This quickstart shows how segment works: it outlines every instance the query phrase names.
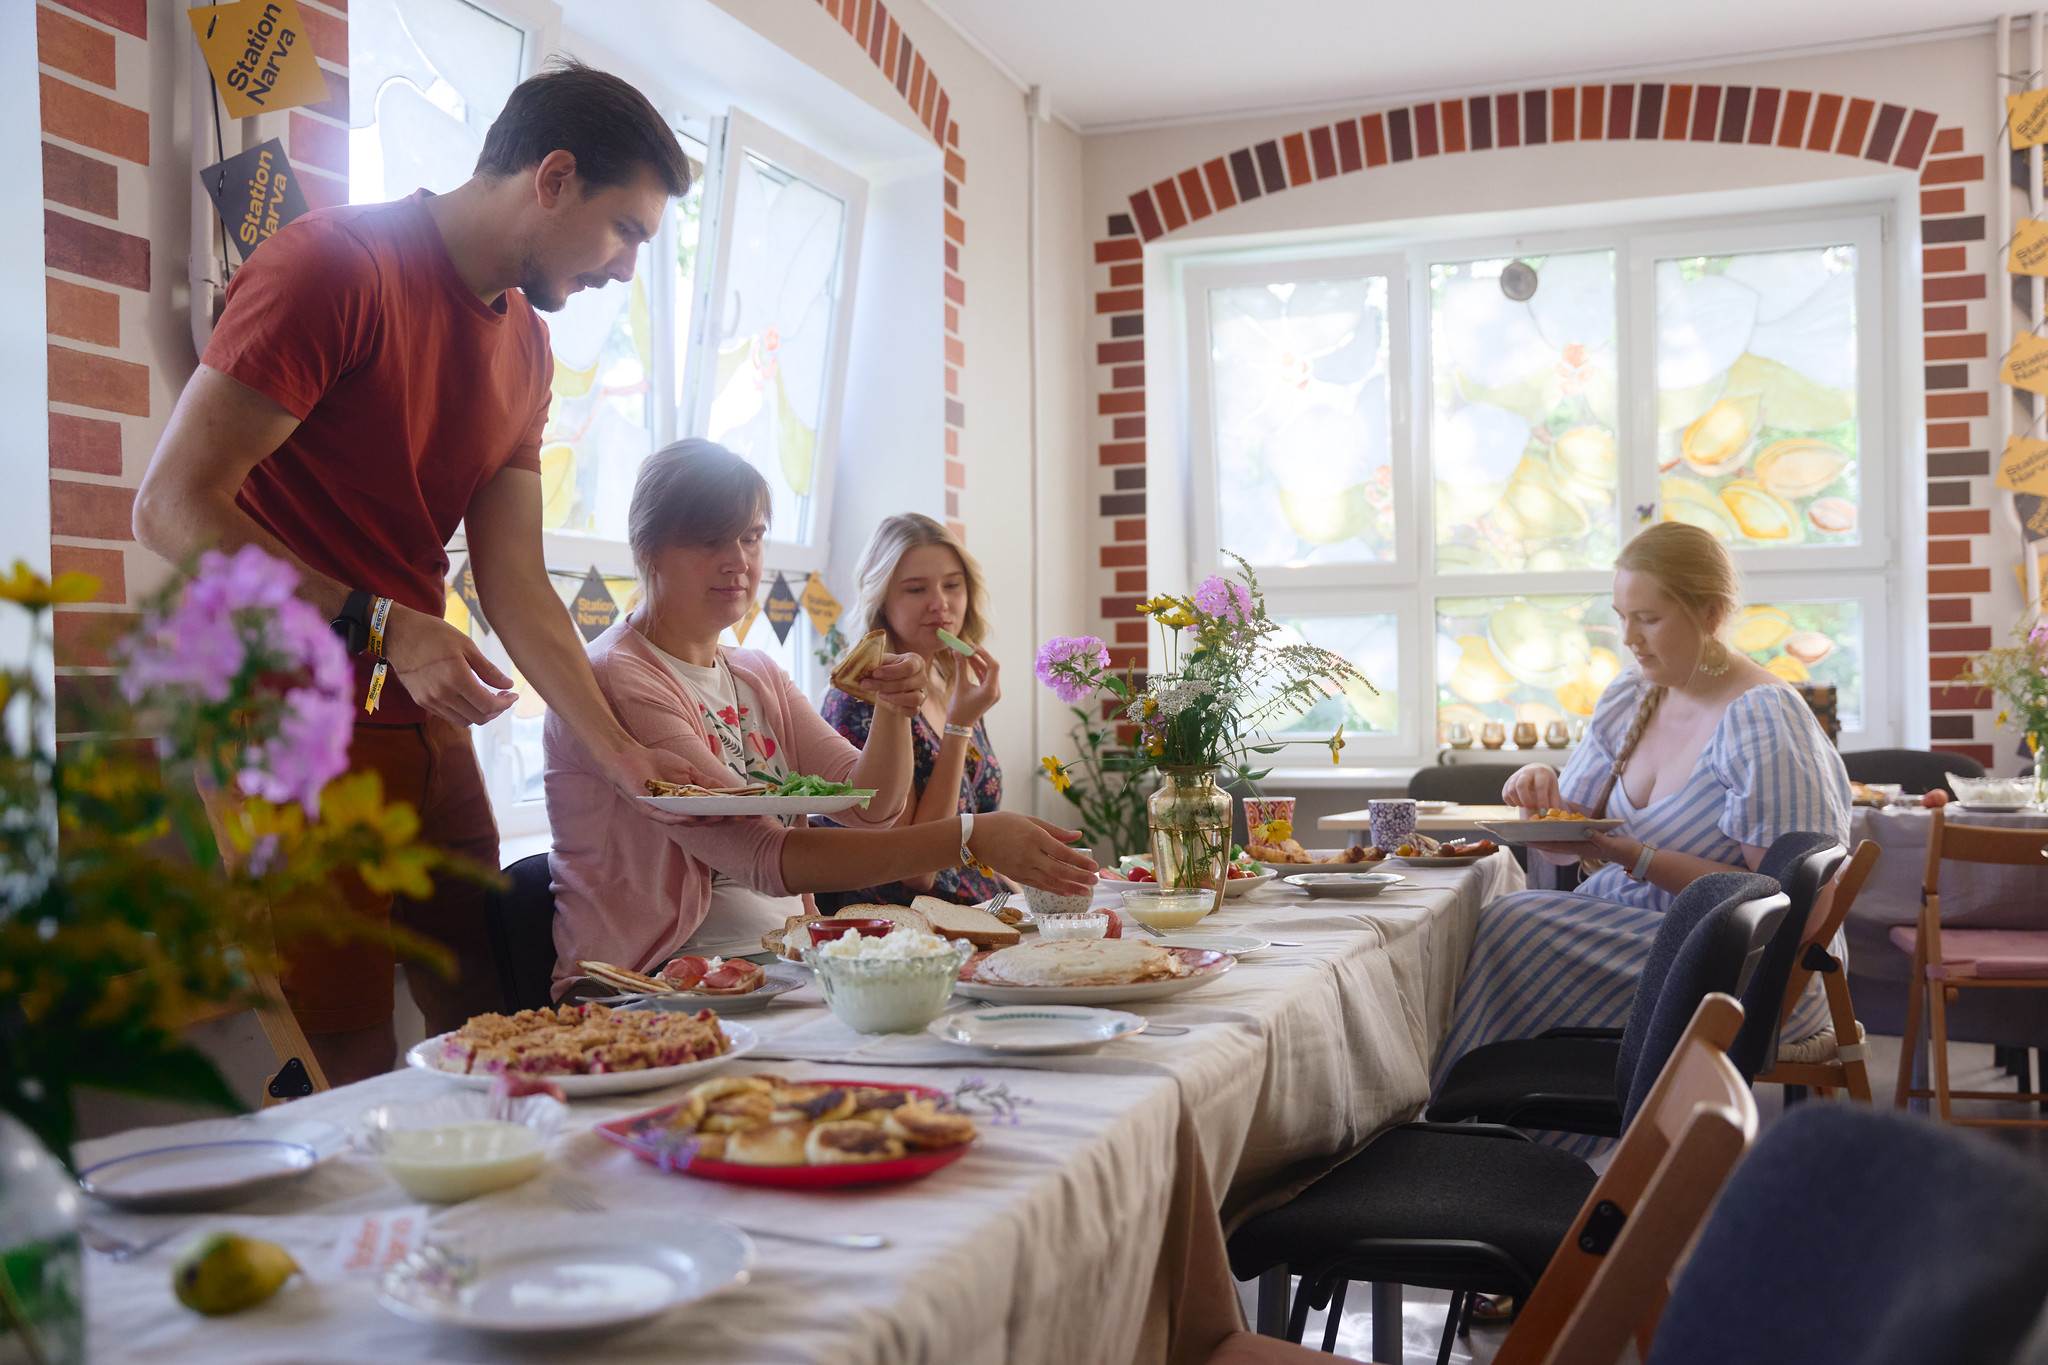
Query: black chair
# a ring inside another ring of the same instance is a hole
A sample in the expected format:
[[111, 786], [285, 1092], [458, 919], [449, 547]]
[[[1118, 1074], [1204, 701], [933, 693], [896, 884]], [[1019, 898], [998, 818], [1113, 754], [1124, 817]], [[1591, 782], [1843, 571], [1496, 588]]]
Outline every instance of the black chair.
[[[1345, 1288], [1351, 1280], [1447, 1289], [1453, 1294], [1438, 1360], [1447, 1360], [1452, 1337], [1474, 1294], [1529, 1295], [1596, 1184], [1596, 1175], [1582, 1159], [1499, 1125], [1418, 1123], [1391, 1129], [1286, 1205], [1248, 1220], [1228, 1239], [1229, 1258], [1237, 1279], [1261, 1278], [1259, 1331], [1300, 1340], [1310, 1307], [1332, 1304], [1324, 1349], [1332, 1349]], [[1779, 923], [1790, 902], [1773, 880], [1756, 874], [1731, 872], [1700, 879], [1678, 897], [1667, 915], [1688, 926], [1658, 989], [1640, 991], [1630, 1021], [1637, 1045], [1635, 1073], [1626, 1079], [1631, 1099], [1641, 1100], [1705, 996], [1732, 981]], [[1288, 1309], [1290, 1275], [1303, 1277]], [[1681, 1016], [1676, 1031], [1664, 1027], [1669, 1012]]]
[[[1627, 1028], [1558, 1028], [1533, 1038], [1504, 1040], [1476, 1047], [1455, 1062], [1425, 1115], [1432, 1122], [1476, 1121], [1605, 1137], [1618, 1136], [1625, 1126], [1624, 1096], [1637, 1068], [1640, 1045], [1629, 1038], [1651, 1025], [1646, 1014], [1690, 925], [1670, 920], [1686, 897], [1675, 899], [1646, 959]], [[1736, 975], [1714, 988], [1739, 996], [1745, 1012], [1744, 1026], [1728, 1054], [1741, 1073], [1752, 1080], [1775, 1056], [1783, 996], [1796, 962], [1807, 916], [1822, 887], [1835, 876], [1847, 854], [1826, 835], [1796, 831], [1773, 842], [1756, 874], [1770, 878], [1789, 896], [1789, 911]]]
[[1663, 1310], [1646, 1365], [1921, 1365], [2006, 1365], [2048, 1297], [2048, 1182], [2033, 1164], [1986, 1140], [1947, 1129], [1932, 1120], [1855, 1106], [1809, 1105], [1794, 1111], [1765, 1133], [1728, 1182]]
[[551, 929], [555, 911], [547, 853], [522, 858], [503, 871], [509, 884], [486, 892], [486, 923], [508, 1011], [543, 1007], [553, 1004], [552, 978], [557, 956]]
[[1419, 800], [1447, 800], [1463, 805], [1497, 806], [1502, 804], [1502, 791], [1506, 782], [1518, 769], [1518, 765], [1488, 764], [1435, 765], [1420, 768], [1408, 779], [1407, 796]]
[[1843, 753], [1841, 757], [1850, 780], [1863, 783], [1898, 783], [1906, 793], [1920, 794], [1937, 789], [1945, 790], [1952, 799], [1958, 796], [1946, 780], [1946, 774], [1975, 778], [1985, 776], [1985, 768], [1975, 760], [1960, 754], [1902, 749], [1879, 749]]

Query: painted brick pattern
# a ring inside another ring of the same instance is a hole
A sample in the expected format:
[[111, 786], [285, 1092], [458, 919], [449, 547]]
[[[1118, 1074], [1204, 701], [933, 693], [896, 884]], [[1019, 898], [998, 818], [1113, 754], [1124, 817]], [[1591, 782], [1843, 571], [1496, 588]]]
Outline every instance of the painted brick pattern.
[[[1320, 180], [1428, 157], [1580, 141], [1692, 141], [1795, 149], [1856, 158], [1918, 172], [1922, 187], [1923, 317], [1927, 362], [1930, 520], [1930, 646], [1936, 655], [1930, 694], [1937, 747], [1992, 762], [1992, 715], [1986, 694], [1939, 685], [1961, 669], [1961, 651], [1975, 648], [1990, 590], [1988, 397], [1996, 367], [1988, 357], [1986, 303], [1990, 253], [1985, 242], [1985, 155], [1968, 149], [1962, 127], [1940, 127], [1937, 114], [1881, 100], [1791, 89], [1643, 82], [1478, 95], [1374, 112], [1227, 152], [1129, 194], [1129, 210], [1108, 214], [1104, 236], [1094, 243], [1099, 487], [1106, 471], [1116, 487], [1099, 498], [1099, 615], [1119, 664], [1146, 665], [1146, 638], [1135, 608], [1143, 592], [1144, 497], [1122, 478], [1145, 461], [1143, 246], [1215, 211]], [[1209, 192], [1197, 213], [1190, 186]]]
[[965, 177], [965, 162], [959, 151], [961, 127], [951, 116], [953, 104], [937, 75], [882, 0], [817, 0], [820, 6], [867, 54], [869, 59], [894, 86], [943, 153], [943, 252], [944, 366], [942, 395], [944, 430], [943, 489], [945, 522], [951, 532], [964, 541], [967, 537], [961, 509], [961, 494], [966, 485], [967, 465], [963, 452], [964, 406], [960, 397], [965, 355], [959, 316], [965, 305], [965, 283], [960, 254], [966, 250], [964, 218], [959, 208]]
[[[157, 66], [147, 49], [150, 12], [145, 0], [37, 0], [49, 372], [52, 562], [56, 569], [90, 571], [103, 581], [95, 601], [59, 608], [54, 621], [60, 696], [73, 697], [104, 683], [107, 644], [135, 618], [137, 581], [155, 578], [155, 560], [133, 541], [131, 522], [135, 489], [164, 416], [159, 361], [144, 322], [154, 272], [183, 265], [153, 255], [149, 232], [159, 209], [142, 193], [121, 194], [121, 166], [151, 164], [152, 110], [167, 107], [167, 95], [151, 86]], [[301, 165], [309, 203], [346, 201], [347, 0], [300, 0], [330, 87], [330, 102], [290, 114], [287, 151]]]

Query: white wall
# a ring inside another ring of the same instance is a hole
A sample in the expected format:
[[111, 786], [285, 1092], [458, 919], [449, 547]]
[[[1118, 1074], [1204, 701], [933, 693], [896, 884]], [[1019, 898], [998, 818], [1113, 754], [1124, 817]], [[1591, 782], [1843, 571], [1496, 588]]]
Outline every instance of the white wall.
[[[0, 5], [0, 182], [17, 186], [16, 193], [0, 198], [0, 295], [11, 300], [0, 336], [0, 410], [9, 414], [9, 445], [0, 455], [0, 571], [20, 557], [39, 572], [48, 573], [50, 533], [47, 360], [40, 115], [34, 5]], [[16, 666], [26, 645], [25, 614], [10, 608], [0, 614], [0, 665]], [[36, 666], [46, 688], [51, 677], [47, 655]]]

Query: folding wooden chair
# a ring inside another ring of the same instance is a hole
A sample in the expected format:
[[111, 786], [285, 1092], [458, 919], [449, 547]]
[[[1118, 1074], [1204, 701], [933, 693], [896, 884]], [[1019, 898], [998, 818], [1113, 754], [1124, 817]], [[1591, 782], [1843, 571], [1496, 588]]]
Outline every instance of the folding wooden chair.
[[1865, 840], [1858, 845], [1836, 882], [1828, 913], [1807, 935], [1785, 993], [1780, 1022], [1789, 1017], [1816, 971], [1820, 974], [1831, 1017], [1831, 1030], [1814, 1038], [1780, 1044], [1775, 1061], [1756, 1081], [1810, 1087], [1825, 1097], [1840, 1089], [1846, 1089], [1853, 1098], [1868, 1105], [1873, 1100], [1867, 1065], [1868, 1047], [1862, 1026], [1856, 1017], [1843, 965], [1827, 948], [1844, 922], [1881, 851], [1873, 841]]
[[[1954, 1099], [2036, 1102], [2048, 1100], [2048, 1094], [2029, 1091], [1961, 1091], [1950, 1089], [1948, 1068], [1946, 1007], [1964, 989], [2048, 989], [2048, 911], [2040, 929], [1943, 929], [1940, 920], [1939, 876], [1943, 860], [2042, 869], [2048, 854], [2048, 831], [2009, 829], [1947, 824], [1943, 809], [1933, 811], [1918, 927], [1895, 926], [1889, 936], [1912, 960], [1896, 1104], [1903, 1109], [1911, 1098], [1934, 1098], [1940, 1119], [1950, 1123], [1995, 1127], [2048, 1127], [2048, 1119], [1957, 1118], [1950, 1108]], [[1931, 1021], [1930, 1061], [1933, 1089], [1912, 1087], [1924, 1003]]]
[[1496, 1365], [1586, 1365], [1617, 1360], [1632, 1334], [1646, 1355], [1674, 1268], [1704, 1220], [1724, 1183], [1757, 1134], [1757, 1113], [1749, 1085], [1726, 1055], [1742, 1024], [1742, 1009], [1732, 997], [1719, 993], [1706, 996], [1600, 1178], [1495, 1357]]

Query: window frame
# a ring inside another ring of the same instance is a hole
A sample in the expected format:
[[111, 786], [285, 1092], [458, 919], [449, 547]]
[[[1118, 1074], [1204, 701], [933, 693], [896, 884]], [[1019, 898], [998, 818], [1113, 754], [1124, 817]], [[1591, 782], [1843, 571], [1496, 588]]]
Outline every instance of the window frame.
[[[1444, 599], [1609, 593], [1613, 571], [1597, 568], [1540, 573], [1438, 573], [1435, 560], [1433, 347], [1428, 270], [1437, 263], [1603, 250], [1615, 252], [1616, 441], [1623, 451], [1656, 451], [1655, 265], [1659, 260], [1849, 244], [1856, 248], [1858, 483], [1860, 543], [1854, 546], [1729, 547], [1745, 580], [1745, 603], [1856, 600], [1862, 617], [1862, 728], [1841, 731], [1845, 749], [1898, 743], [1906, 640], [1889, 619], [1910, 567], [1902, 521], [1910, 502], [1893, 487], [1909, 466], [1886, 395], [1891, 368], [1884, 348], [1896, 302], [1888, 285], [1895, 263], [1890, 201], [1860, 200], [1845, 204], [1787, 206], [1705, 217], [1697, 227], [1678, 227], [1679, 220], [1632, 217], [1531, 232], [1456, 232], [1456, 221], [1432, 223], [1443, 232], [1387, 234], [1369, 241], [1305, 240], [1287, 247], [1253, 238], [1185, 254], [1170, 253], [1168, 307], [1178, 310], [1185, 347], [1160, 377], [1183, 391], [1172, 403], [1185, 427], [1186, 582], [1228, 567], [1219, 557], [1207, 293], [1220, 285], [1354, 277], [1395, 261], [1402, 290], [1389, 283], [1389, 396], [1397, 552], [1392, 565], [1256, 566], [1275, 616], [1398, 614], [1404, 646], [1398, 672], [1400, 731], [1390, 736], [1347, 736], [1342, 766], [1362, 769], [1402, 758], [1428, 763], [1437, 754], [1437, 604]], [[1637, 522], [1634, 508], [1658, 502], [1656, 460], [1623, 457], [1617, 489], [1618, 542], [1624, 544], [1651, 521]], [[1405, 301], [1405, 331], [1393, 330], [1396, 295]]]

